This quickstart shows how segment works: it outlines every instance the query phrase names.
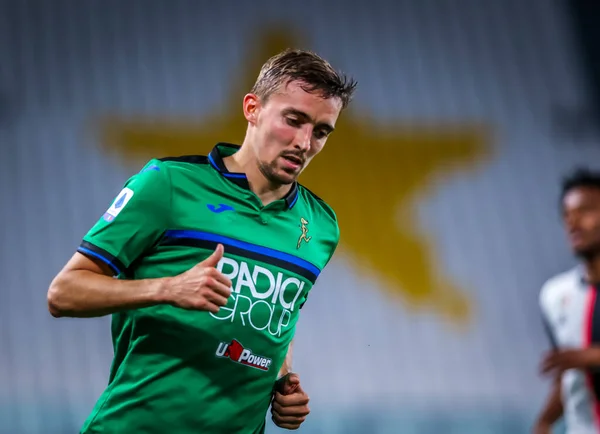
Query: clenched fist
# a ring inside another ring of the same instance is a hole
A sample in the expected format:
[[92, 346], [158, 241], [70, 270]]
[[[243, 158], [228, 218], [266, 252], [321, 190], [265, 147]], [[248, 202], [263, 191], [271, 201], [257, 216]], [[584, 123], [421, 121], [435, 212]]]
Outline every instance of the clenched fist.
[[206, 311], [214, 313], [218, 312], [221, 306], [225, 306], [231, 293], [231, 280], [225, 276], [215, 268], [222, 257], [224, 252], [224, 248], [220, 243], [213, 253], [206, 259], [180, 275], [171, 278], [166, 282], [165, 296], [167, 303], [185, 309]]
[[303, 423], [310, 412], [308, 405], [309, 401], [309, 397], [300, 385], [300, 380], [298, 374], [291, 373], [278, 380], [274, 392], [271, 411], [273, 421], [278, 427], [290, 430], [296, 430]]

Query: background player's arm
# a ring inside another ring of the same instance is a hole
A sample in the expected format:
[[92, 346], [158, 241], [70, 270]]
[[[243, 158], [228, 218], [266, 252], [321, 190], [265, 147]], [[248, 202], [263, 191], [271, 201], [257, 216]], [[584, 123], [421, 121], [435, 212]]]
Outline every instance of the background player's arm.
[[553, 382], [550, 393], [538, 417], [536, 424], [536, 433], [543, 433], [550, 432], [549, 429], [563, 416], [563, 405], [561, 395], [561, 376], [557, 375]]
[[[554, 376], [551, 388], [550, 393], [544, 404], [536, 422], [535, 434], [550, 434], [552, 426], [563, 416], [563, 406], [561, 392], [561, 381], [562, 375], [560, 371]], [[558, 343], [552, 327], [550, 312], [551, 312], [551, 289], [552, 287], [550, 283], [546, 283], [540, 291], [539, 302], [543, 324], [553, 353], [559, 351]], [[542, 361], [542, 369], [544, 364]]]

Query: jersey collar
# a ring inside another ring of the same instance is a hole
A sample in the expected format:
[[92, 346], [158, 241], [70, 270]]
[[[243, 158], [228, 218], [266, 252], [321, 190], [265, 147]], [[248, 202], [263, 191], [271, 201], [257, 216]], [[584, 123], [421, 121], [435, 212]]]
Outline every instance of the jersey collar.
[[[211, 151], [208, 156], [209, 163], [223, 176], [235, 184], [245, 189], [250, 190], [250, 187], [245, 173], [237, 172], [230, 172], [224, 164], [223, 158], [232, 155], [240, 149], [241, 146], [227, 143], [217, 143]], [[294, 206], [298, 199], [298, 187], [297, 182], [294, 182], [291, 189], [283, 198], [288, 209], [290, 209]]]
[[582, 288], [587, 289], [592, 287], [599, 288], [600, 288], [600, 283], [594, 283], [589, 281], [586, 276], [586, 271], [583, 265], [579, 264], [574, 267], [574, 271], [576, 274], [578, 281]]

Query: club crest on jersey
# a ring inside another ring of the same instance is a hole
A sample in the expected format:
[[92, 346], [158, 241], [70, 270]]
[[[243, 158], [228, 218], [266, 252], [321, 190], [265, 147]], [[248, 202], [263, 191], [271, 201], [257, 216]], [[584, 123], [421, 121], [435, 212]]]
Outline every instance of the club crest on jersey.
[[216, 356], [222, 358], [229, 358], [231, 361], [255, 368], [264, 371], [268, 371], [272, 363], [272, 359], [257, 355], [256, 355], [249, 349], [243, 347], [241, 343], [234, 339], [230, 343], [224, 342], [220, 343], [216, 351]]
[[133, 196], [134, 195], [134, 191], [128, 188], [124, 188], [119, 194], [114, 202], [111, 206], [105, 213], [102, 218], [107, 222], [111, 222], [122, 210]]
[[305, 241], [307, 244], [312, 238], [312, 236], [308, 236], [308, 230], [309, 230], [307, 226], [309, 222], [305, 219], [301, 217], [301, 223], [299, 227], [300, 227], [302, 232], [300, 236], [299, 237], [297, 244], [297, 248], [298, 250], [301, 246], [302, 241]]

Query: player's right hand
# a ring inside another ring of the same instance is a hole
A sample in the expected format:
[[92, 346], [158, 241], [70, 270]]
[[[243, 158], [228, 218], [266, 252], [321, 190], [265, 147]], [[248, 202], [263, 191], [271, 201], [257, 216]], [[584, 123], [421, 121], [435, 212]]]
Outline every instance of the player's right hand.
[[213, 253], [206, 259], [187, 271], [179, 275], [169, 279], [167, 285], [167, 302], [178, 307], [190, 310], [195, 310], [208, 311], [213, 313], [217, 313], [221, 306], [225, 306], [231, 293], [232, 281], [216, 269], [217, 264], [223, 256], [224, 250], [223, 245], [219, 244]]

